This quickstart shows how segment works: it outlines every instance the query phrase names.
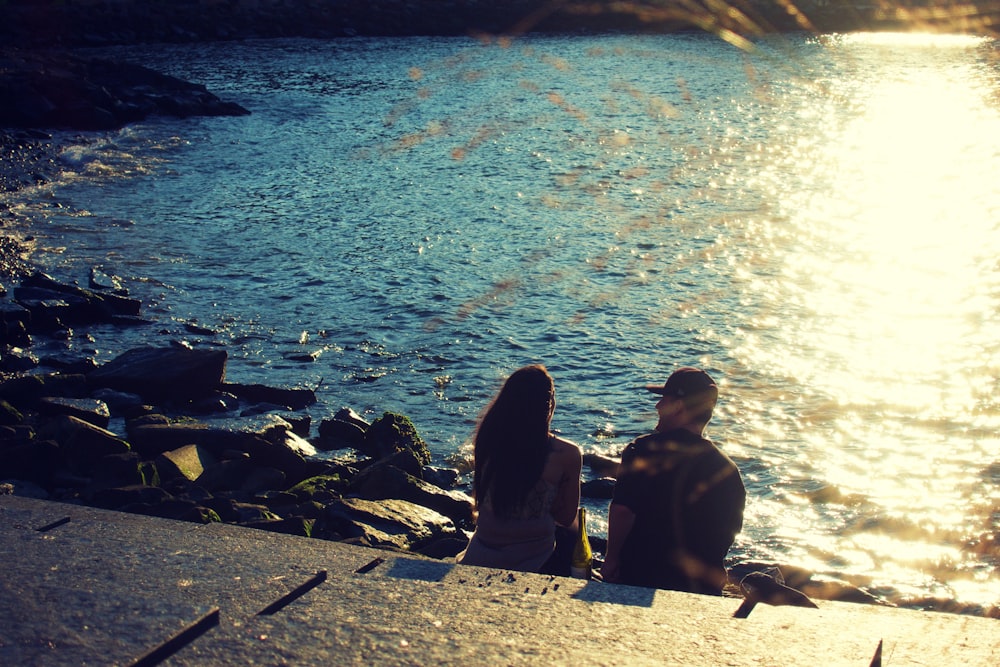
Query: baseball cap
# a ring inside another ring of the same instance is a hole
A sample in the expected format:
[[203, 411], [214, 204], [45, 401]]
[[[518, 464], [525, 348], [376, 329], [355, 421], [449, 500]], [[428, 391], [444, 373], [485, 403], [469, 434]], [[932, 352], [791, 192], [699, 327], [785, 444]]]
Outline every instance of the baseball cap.
[[673, 372], [663, 385], [646, 385], [646, 390], [661, 395], [680, 398], [690, 396], [708, 391], [713, 391], [717, 393], [717, 385], [708, 373], [700, 369], [691, 367], [682, 367]]

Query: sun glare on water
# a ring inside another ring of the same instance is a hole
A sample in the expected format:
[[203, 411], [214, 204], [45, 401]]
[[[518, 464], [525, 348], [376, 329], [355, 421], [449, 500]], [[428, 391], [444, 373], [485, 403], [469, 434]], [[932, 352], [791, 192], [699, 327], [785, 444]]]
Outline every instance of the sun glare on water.
[[830, 105], [815, 112], [818, 136], [799, 142], [813, 149], [797, 163], [799, 184], [775, 188], [787, 217], [778, 284], [760, 287], [773, 291], [776, 346], [750, 345], [744, 351], [756, 367], [769, 366], [777, 376], [795, 378], [813, 398], [823, 397], [834, 413], [809, 426], [827, 460], [809, 461], [817, 476], [846, 495], [857, 494], [874, 504], [876, 518], [847, 539], [858, 551], [841, 554], [863, 571], [878, 571], [878, 553], [893, 554], [894, 566], [933, 570], [933, 563], [962, 559], [955, 536], [977, 532], [975, 513], [989, 514], [992, 498], [977, 476], [998, 457], [995, 433], [1000, 417], [994, 396], [1000, 361], [997, 355], [1000, 236], [1000, 112], [997, 107], [1000, 74], [984, 58], [981, 67], [949, 59], [951, 51], [981, 48], [982, 39], [958, 36], [873, 34], [844, 37], [831, 47], [851, 51], [854, 71], [823, 81]]

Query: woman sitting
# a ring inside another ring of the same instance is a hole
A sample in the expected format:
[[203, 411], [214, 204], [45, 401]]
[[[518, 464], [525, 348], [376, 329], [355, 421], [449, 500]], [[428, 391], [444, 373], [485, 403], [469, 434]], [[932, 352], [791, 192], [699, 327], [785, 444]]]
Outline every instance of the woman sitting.
[[455, 558], [459, 563], [524, 571], [560, 573], [549, 561], [555, 550], [557, 525], [573, 528], [580, 499], [581, 449], [575, 443], [552, 434], [549, 429], [555, 406], [554, 381], [542, 364], [522, 367], [511, 375], [481, 417], [474, 438], [474, 471], [473, 490], [478, 514], [476, 530], [467, 548]]

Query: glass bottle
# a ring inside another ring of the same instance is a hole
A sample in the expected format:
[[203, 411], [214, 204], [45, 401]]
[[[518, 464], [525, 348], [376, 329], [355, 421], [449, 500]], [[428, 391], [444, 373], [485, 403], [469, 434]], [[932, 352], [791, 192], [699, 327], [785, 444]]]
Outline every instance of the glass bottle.
[[578, 521], [577, 538], [574, 547], [571, 562], [571, 575], [576, 578], [588, 579], [592, 579], [592, 570], [593, 556], [586, 529], [586, 513], [583, 507], [578, 509]]

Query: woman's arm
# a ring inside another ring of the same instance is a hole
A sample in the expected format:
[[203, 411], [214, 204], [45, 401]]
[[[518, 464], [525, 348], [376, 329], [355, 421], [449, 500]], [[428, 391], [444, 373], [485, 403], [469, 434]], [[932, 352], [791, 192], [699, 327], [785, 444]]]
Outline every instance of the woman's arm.
[[580, 484], [582, 469], [582, 452], [579, 446], [571, 441], [560, 438], [553, 438], [553, 456], [557, 459], [559, 472], [559, 480], [556, 495], [551, 512], [557, 524], [568, 527], [575, 521], [581, 497]]

